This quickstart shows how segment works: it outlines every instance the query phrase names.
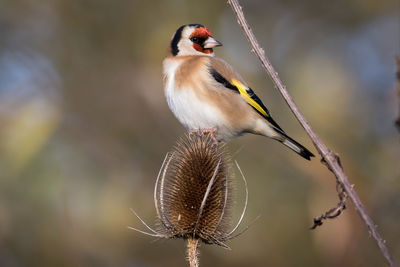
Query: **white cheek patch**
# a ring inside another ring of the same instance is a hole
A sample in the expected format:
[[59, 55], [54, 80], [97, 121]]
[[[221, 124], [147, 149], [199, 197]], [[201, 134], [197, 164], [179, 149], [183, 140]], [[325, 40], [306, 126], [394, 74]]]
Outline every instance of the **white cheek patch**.
[[178, 45], [179, 53], [180, 56], [189, 55], [205, 55], [205, 53], [200, 52], [196, 50], [193, 46], [193, 43], [188, 39], [183, 39], [185, 40], [181, 40]]

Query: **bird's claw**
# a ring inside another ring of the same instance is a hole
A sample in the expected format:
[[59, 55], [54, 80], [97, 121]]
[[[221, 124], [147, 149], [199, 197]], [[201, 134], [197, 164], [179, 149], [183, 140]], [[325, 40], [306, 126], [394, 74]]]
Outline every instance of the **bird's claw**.
[[215, 132], [216, 133], [218, 128], [216, 127], [209, 129], [201, 129], [191, 130], [189, 131], [189, 135], [193, 135], [195, 134], [205, 136], [205, 135], [209, 135], [213, 141], [214, 143], [214, 144], [218, 145], [219, 142], [215, 136]]

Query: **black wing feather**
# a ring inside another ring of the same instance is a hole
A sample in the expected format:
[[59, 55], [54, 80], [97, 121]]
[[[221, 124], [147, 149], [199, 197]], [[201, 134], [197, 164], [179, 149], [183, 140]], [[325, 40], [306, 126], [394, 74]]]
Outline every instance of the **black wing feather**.
[[[261, 100], [254, 92], [251, 88], [247, 88], [247, 91], [249, 95], [267, 114], [267, 116], [266, 116], [260, 112], [255, 108], [249, 104], [253, 109], [276, 128], [280, 130], [280, 131], [284, 133], [283, 129], [273, 120], [268, 109], [265, 106]], [[214, 69], [210, 67], [210, 73], [217, 82], [221, 83], [225, 87], [236, 92], [236, 93], [240, 94], [239, 89], [234, 85], [227, 80], [218, 72]]]

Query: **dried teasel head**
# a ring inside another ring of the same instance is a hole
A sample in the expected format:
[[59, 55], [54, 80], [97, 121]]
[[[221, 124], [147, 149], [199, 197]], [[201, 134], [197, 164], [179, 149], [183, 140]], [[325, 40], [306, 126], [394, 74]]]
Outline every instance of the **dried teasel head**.
[[220, 244], [225, 239], [230, 220], [230, 210], [232, 199], [232, 187], [229, 158], [224, 148], [214, 144], [214, 142], [209, 135], [191, 135], [180, 139], [171, 154], [167, 161], [161, 181], [157, 188], [156, 199], [162, 229], [172, 237], [180, 237], [187, 238], [191, 237], [200, 239], [206, 243], [213, 243]]
[[179, 140], [174, 148], [165, 158], [156, 181], [154, 193], [154, 200], [159, 222], [159, 231], [154, 230], [146, 224], [138, 217], [151, 233], [146, 232], [130, 227], [135, 230], [152, 236], [166, 238], [181, 238], [188, 239], [188, 249], [190, 244], [196, 251], [198, 239], [208, 244], [216, 244], [228, 248], [224, 242], [236, 236], [235, 232], [242, 220], [246, 209], [248, 196], [246, 180], [241, 172], [246, 188], [246, 201], [244, 209], [237, 225], [230, 232], [228, 228], [231, 220], [232, 184], [231, 161], [224, 147], [216, 144], [209, 135], [197, 134], [185, 136]]

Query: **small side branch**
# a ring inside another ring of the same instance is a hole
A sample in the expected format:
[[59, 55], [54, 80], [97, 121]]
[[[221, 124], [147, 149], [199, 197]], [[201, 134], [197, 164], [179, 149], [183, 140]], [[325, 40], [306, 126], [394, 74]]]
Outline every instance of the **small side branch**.
[[313, 219], [314, 223], [312, 227], [309, 229], [313, 230], [322, 225], [324, 220], [329, 219], [333, 219], [337, 217], [345, 210], [346, 206], [347, 195], [340, 183], [337, 183], [337, 190], [339, 199], [339, 203], [335, 206], [337, 207], [332, 208], [320, 216]]
[[329, 149], [321, 140], [313, 130], [295, 103], [275, 70], [266, 56], [264, 51], [260, 46], [254, 34], [246, 20], [242, 11], [242, 9], [237, 0], [228, 0], [229, 5], [231, 6], [236, 16], [238, 23], [242, 28], [255, 53], [261, 62], [264, 68], [272, 80], [274, 84], [278, 89], [297, 119], [310, 137], [314, 145], [331, 172], [335, 175], [337, 181], [343, 188], [366, 226], [379, 247], [389, 266], [397, 266], [395, 261], [374, 223], [368, 214], [364, 206], [349, 181], [340, 163], [338, 156]]

